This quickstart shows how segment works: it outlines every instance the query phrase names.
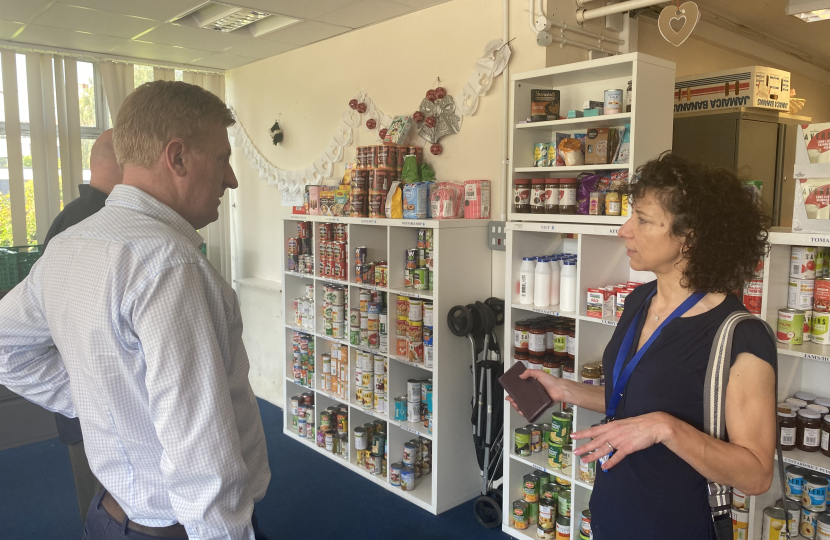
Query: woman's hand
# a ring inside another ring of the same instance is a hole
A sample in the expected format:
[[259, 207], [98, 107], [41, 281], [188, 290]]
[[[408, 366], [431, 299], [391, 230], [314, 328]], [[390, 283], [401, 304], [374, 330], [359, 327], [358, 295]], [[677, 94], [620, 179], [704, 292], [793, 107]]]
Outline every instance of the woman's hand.
[[[521, 379], [527, 379], [532, 377], [541, 383], [545, 390], [554, 402], [563, 401], [563, 379], [555, 377], [541, 370], [529, 369], [523, 372], [520, 376]], [[517, 412], [520, 412], [514, 400], [509, 395], [504, 399], [509, 402]]]
[[655, 412], [632, 418], [612, 421], [606, 424], [572, 433], [572, 438], [576, 440], [581, 439], [594, 439], [574, 450], [574, 454], [582, 457], [583, 462], [595, 461], [610, 453], [613, 447], [613, 456], [602, 465], [602, 469], [608, 470], [618, 463], [626, 456], [635, 452], [665, 441], [670, 435], [672, 426], [676, 419], [667, 413]]

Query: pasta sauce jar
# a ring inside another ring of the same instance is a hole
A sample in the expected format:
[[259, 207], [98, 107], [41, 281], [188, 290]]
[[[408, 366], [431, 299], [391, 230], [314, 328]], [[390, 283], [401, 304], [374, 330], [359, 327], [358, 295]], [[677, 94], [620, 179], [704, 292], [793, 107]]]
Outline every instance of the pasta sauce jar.
[[516, 353], [528, 353], [529, 339], [530, 325], [525, 321], [520, 321], [515, 323], [514, 330], [514, 349]]
[[818, 412], [807, 409], [800, 409], [797, 414], [796, 445], [797, 449], [807, 452], [817, 452], [820, 448], [821, 418]]

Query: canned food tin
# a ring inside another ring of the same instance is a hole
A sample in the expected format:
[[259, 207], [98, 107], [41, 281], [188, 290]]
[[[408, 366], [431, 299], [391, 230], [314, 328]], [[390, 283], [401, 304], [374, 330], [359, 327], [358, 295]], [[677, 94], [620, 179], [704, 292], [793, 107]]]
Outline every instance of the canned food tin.
[[550, 443], [562, 445], [570, 443], [570, 437], [573, 415], [569, 413], [561, 412], [553, 412], [551, 423]]
[[539, 453], [542, 449], [542, 445], [541, 441], [542, 433], [541, 425], [534, 424], [526, 426], [531, 432], [531, 447], [532, 453]]
[[817, 518], [816, 529], [816, 540], [830, 540], [830, 514], [822, 514]]
[[402, 490], [407, 491], [413, 491], [415, 488], [415, 470], [413, 466], [405, 465], [401, 471], [401, 486]]
[[541, 525], [537, 525], [536, 537], [540, 540], [556, 540], [556, 532], [555, 525], [553, 526], [544, 527]]
[[394, 404], [394, 419], [397, 421], [407, 421], [407, 405], [406, 396], [395, 397]]
[[784, 508], [789, 515], [789, 531], [791, 532], [791, 536], [795, 536], [799, 530], [800, 526], [801, 512], [801, 507], [800, 503], [792, 500], [781, 498], [776, 503], [777, 507]]
[[403, 456], [403, 461], [404, 465], [415, 465], [417, 462], [417, 447], [415, 443], [409, 442], [404, 443]]
[[744, 508], [739, 508], [731, 507], [731, 517], [732, 521], [733, 529], [744, 529], [748, 528], [749, 514], [748, 509]]
[[826, 508], [826, 500], [828, 483], [828, 479], [814, 474], [809, 474], [804, 477], [804, 487], [801, 500], [803, 508], [822, 513]]
[[530, 473], [525, 475], [523, 478], [523, 497], [526, 502], [538, 502], [540, 489], [539, 479], [534, 474]]
[[813, 308], [817, 311], [826, 312], [830, 311], [830, 279], [824, 278], [816, 279], [814, 285], [814, 304]]
[[515, 430], [514, 441], [514, 454], [525, 457], [530, 456], [532, 452], [531, 447], [531, 433], [529, 429], [525, 428], [518, 428]]
[[788, 308], [786, 309], [779, 309], [778, 316], [777, 334], [776, 334], [778, 342], [793, 345], [801, 345], [803, 341], [804, 311], [796, 309]]
[[423, 307], [424, 301], [417, 299], [410, 299], [409, 306], [408, 319], [413, 322], [423, 322]]
[[812, 317], [812, 326], [810, 336], [811, 341], [818, 344], [830, 344], [830, 313], [814, 311]]
[[434, 327], [433, 304], [430, 302], [423, 302], [423, 320], [424, 326]]
[[337, 415], [337, 434], [346, 434], [348, 430], [348, 416], [347, 412], [341, 410]]
[[745, 282], [743, 293], [743, 301], [744, 305], [750, 313], [757, 315], [761, 315], [762, 301], [763, 279], [753, 279]]
[[811, 341], [812, 339], [811, 330], [812, 332], [812, 324], [813, 310], [805, 310], [804, 314], [803, 337], [803, 342]]
[[812, 309], [814, 302], [814, 285], [815, 283], [813, 279], [802, 279], [790, 278], [788, 286], [788, 295], [787, 306], [790, 308], [803, 310]]
[[429, 270], [425, 268], [416, 268], [412, 273], [413, 288], [419, 290], [429, 290]]
[[791, 254], [790, 277], [801, 279], [816, 279], [815, 268], [815, 261], [817, 253], [817, 248], [812, 246], [793, 246], [791, 249]]
[[551, 468], [556, 469], [562, 469], [564, 466], [564, 457], [563, 446], [552, 442], [550, 442], [548, 446], [548, 464]]
[[571, 514], [571, 491], [567, 490], [561, 490], [558, 492], [557, 505], [557, 511], [558, 515], [570, 518]]
[[[815, 538], [817, 523], [819, 512], [813, 511], [803, 507], [801, 510], [800, 524], [799, 531], [800, 535], [811, 540]], [[776, 538], [783, 538], [783, 536], [773, 537]], [[765, 538], [762, 531], [762, 538]]]
[[415, 402], [407, 402], [407, 422], [419, 422], [422, 420], [421, 415], [421, 405], [420, 401]]
[[550, 163], [548, 155], [549, 151], [549, 143], [536, 143], [534, 146], [534, 166], [539, 167], [546, 167], [550, 166]]
[[579, 460], [580, 466], [580, 479], [584, 482], [592, 484], [595, 480], [596, 476], [596, 461], [585, 462], [581, 459]]
[[590, 537], [591, 535], [591, 513], [589, 509], [587, 509], [582, 511], [581, 518], [581, 523], [580, 530], [583, 535]]
[[414, 379], [409, 379], [407, 382], [407, 400], [410, 402], [421, 402], [421, 384], [420, 380]]
[[611, 89], [604, 92], [603, 115], [617, 114], [622, 112], [623, 96], [623, 89]]
[[571, 466], [573, 461], [573, 448], [571, 444], [563, 445], [562, 449], [563, 455], [562, 461], [563, 465], [563, 469]]
[[539, 503], [539, 509], [538, 526], [541, 528], [549, 529], [553, 528], [556, 516], [556, 500], [548, 498], [540, 498]]
[[556, 540], [571, 540], [570, 527], [570, 521], [569, 517], [562, 516], [558, 516], [556, 520]]
[[528, 503], [523, 500], [518, 500], [513, 502], [512, 509], [512, 524], [515, 529], [523, 530], [527, 529], [529, 525], [528, 518]]

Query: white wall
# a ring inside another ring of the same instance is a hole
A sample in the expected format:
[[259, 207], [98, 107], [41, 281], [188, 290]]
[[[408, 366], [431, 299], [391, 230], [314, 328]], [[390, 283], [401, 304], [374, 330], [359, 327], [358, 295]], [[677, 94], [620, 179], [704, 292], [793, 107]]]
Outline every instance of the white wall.
[[[502, 37], [502, 2], [495, 0], [457, 0], [226, 72], [229, 101], [253, 142], [270, 162], [283, 169], [304, 168], [319, 156], [336, 129], [348, 100], [364, 89], [382, 111], [390, 115], [409, 114], [416, 111], [424, 94], [438, 76], [450, 94], [457, 95], [489, 40]], [[279, 190], [269, 186], [249, 168], [243, 156], [236, 155], [233, 164], [241, 185], [234, 195], [236, 207], [231, 210], [236, 221], [236, 277], [256, 277], [279, 282], [284, 256], [281, 215], [291, 210], [282, 206]], [[501, 76], [482, 100], [475, 115], [465, 118], [460, 133], [440, 139], [445, 151], [438, 158], [427, 153], [427, 161], [435, 167], [438, 180], [490, 179], [493, 183], [493, 219], [498, 219], [502, 202], [501, 163], [503, 117], [502, 84]], [[272, 364], [279, 366], [278, 377], [284, 377], [280, 355], [283, 348], [275, 323], [270, 336], [261, 336], [266, 329], [250, 319], [264, 306], [257, 296], [279, 297], [247, 287], [239, 292], [246, 328], [244, 335], [252, 366], [251, 373], [272, 373]], [[510, 38], [515, 37], [509, 69], [515, 73], [543, 67], [546, 61], [546, 50], [535, 43], [535, 37], [528, 28], [527, 2], [510, 1]], [[503, 255], [494, 253], [493, 291], [482, 291], [480, 296], [503, 295]], [[286, 135], [283, 144], [274, 148], [267, 132], [277, 117]], [[357, 132], [346, 158], [353, 159], [355, 145], [372, 143], [375, 135]], [[263, 397], [281, 405], [281, 385], [271, 385]]]

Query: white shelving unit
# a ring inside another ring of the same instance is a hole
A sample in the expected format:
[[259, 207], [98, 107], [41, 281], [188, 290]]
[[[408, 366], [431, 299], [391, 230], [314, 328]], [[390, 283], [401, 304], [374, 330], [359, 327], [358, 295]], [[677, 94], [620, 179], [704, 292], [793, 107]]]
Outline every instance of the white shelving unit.
[[[286, 368], [285, 410], [290, 411], [290, 398], [308, 391], [315, 392], [315, 424], [319, 426], [319, 412], [332, 405], [345, 404], [349, 406], [349, 462], [316, 446], [316, 440], [300, 439], [293, 429], [290, 412], [285, 415], [284, 433], [341, 464], [348, 469], [434, 514], [443, 512], [477, 495], [480, 489], [480, 476], [471, 434], [469, 389], [471, 385], [469, 342], [450, 333], [445, 321], [451, 307], [484, 298], [491, 287], [490, 252], [487, 246], [486, 220], [408, 220], [291, 215], [286, 217], [283, 252], [288, 238], [296, 236], [295, 221], [311, 222], [315, 270], [319, 269], [317, 223], [342, 223], [348, 226], [348, 258], [349, 280], [345, 281], [286, 271], [283, 279], [285, 351], [283, 361]], [[378, 356], [379, 350], [349, 345], [348, 335], [340, 340], [325, 335], [322, 329], [322, 296], [320, 288], [329, 283], [349, 287], [348, 307], [357, 309], [359, 301], [358, 289], [371, 289], [387, 293], [389, 332], [389, 352], [381, 355], [389, 359], [387, 397], [406, 395], [406, 380], [432, 378], [434, 418], [432, 435], [422, 423], [399, 422], [386, 415], [366, 410], [354, 400], [355, 351], [362, 349]], [[432, 473], [417, 480], [415, 491], [404, 491], [388, 483], [388, 470], [386, 477], [372, 475], [357, 465], [352, 428], [374, 420], [380, 418], [388, 423], [388, 465], [400, 461], [404, 443], [418, 435], [432, 440]], [[395, 324], [397, 295], [433, 301], [434, 319], [434, 363], [431, 369], [395, 354]], [[433, 228], [434, 291], [404, 288], [405, 250], [416, 246], [418, 228]], [[350, 375], [348, 392], [345, 399], [322, 390], [320, 354], [329, 351], [333, 342], [348, 346]], [[314, 390], [294, 383], [291, 351], [293, 330], [312, 335], [315, 341], [315, 377]], [[354, 248], [358, 246], [367, 246], [369, 261], [386, 260], [389, 266], [388, 288], [354, 282]], [[294, 327], [294, 299], [304, 296], [304, 288], [308, 283], [315, 286], [315, 329]]]
[[[675, 63], [639, 53], [631, 53], [606, 58], [558, 66], [518, 74], [511, 76], [511, 118], [512, 132], [510, 152], [511, 173], [509, 191], [517, 178], [574, 177], [583, 172], [600, 171], [627, 171], [632, 179], [637, 167], [671, 148], [673, 121], [673, 93], [675, 78]], [[627, 124], [631, 125], [630, 163], [555, 167], [534, 167], [534, 144], [544, 142], [555, 142], [557, 133], [584, 133], [587, 129], [599, 127], [619, 128]], [[530, 117], [531, 101], [531, 89], [560, 89], [560, 116], [572, 109], [581, 110], [585, 100], [602, 101], [605, 89], [627, 89], [628, 81], [632, 81], [634, 92], [631, 112], [604, 116], [518, 124]], [[512, 212], [512, 204], [507, 214], [509, 221], [623, 224], [627, 217], [551, 214], [528, 214]]]
[[[585, 316], [586, 289], [630, 280], [645, 281], [644, 277], [631, 272], [622, 239], [616, 237], [617, 228], [597, 225], [522, 223], [507, 223], [506, 301], [510, 307], [505, 314], [505, 370], [512, 366], [514, 353], [510, 337], [515, 320], [530, 319], [536, 314], [560, 316], [576, 320], [576, 349], [575, 372], [578, 376], [583, 365], [600, 361], [605, 347], [614, 331], [616, 320], [602, 320]], [[577, 312], [560, 312], [557, 306], [539, 307], [520, 305], [513, 291], [522, 257], [561, 251], [563, 233], [578, 233], [578, 243]], [[536, 538], [534, 525], [524, 532], [511, 527], [511, 506], [513, 501], [521, 498], [522, 477], [534, 469], [544, 469], [556, 476], [564, 477], [572, 483], [572, 531], [578, 531], [581, 511], [588, 508], [592, 486], [578, 480], [579, 470], [548, 470], [546, 454], [540, 453], [524, 458], [513, 454], [512, 438], [515, 429], [529, 423], [509, 406], [505, 404], [505, 447], [510, 456], [505, 456], [503, 531], [517, 538]], [[830, 234], [814, 233], [792, 233], [788, 230], [774, 229], [769, 238], [771, 249], [765, 261], [761, 318], [776, 328], [778, 309], [786, 307], [789, 276], [790, 250], [792, 246], [830, 246]], [[800, 346], [777, 344], [779, 367], [779, 399], [783, 400], [799, 390], [810, 391], [822, 396], [830, 396], [830, 347], [808, 342]], [[770, 490], [761, 496], [749, 497], [750, 525], [748, 538], [759, 540], [761, 533], [761, 521], [764, 508], [773, 505], [781, 496], [777, 470]], [[785, 462], [830, 475], [830, 459], [819, 452], [811, 453], [795, 450], [783, 453]], [[601, 414], [574, 407], [576, 429], [584, 429], [601, 420]], [[537, 422], [549, 422], [551, 410], [543, 414]]]

